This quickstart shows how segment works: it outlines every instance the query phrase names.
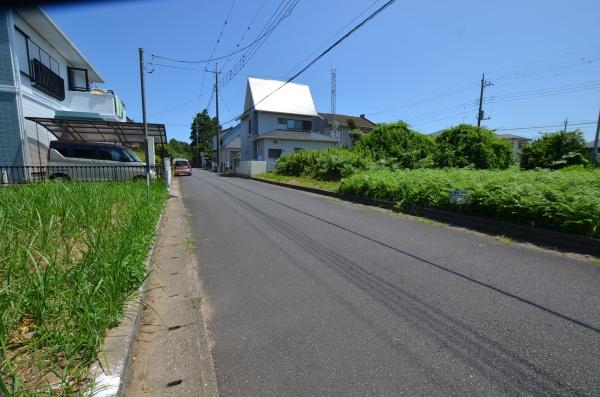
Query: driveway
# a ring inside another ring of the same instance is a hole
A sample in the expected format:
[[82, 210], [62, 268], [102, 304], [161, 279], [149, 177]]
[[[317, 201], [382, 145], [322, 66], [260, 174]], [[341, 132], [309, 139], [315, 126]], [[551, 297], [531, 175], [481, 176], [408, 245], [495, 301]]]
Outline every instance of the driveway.
[[212, 312], [207, 329], [214, 340], [213, 357], [219, 390], [222, 396], [341, 396], [546, 394], [600, 395], [600, 266], [547, 251], [405, 217], [383, 211], [245, 179], [219, 177], [212, 173], [196, 170], [193, 176], [181, 179], [185, 205], [192, 215], [192, 231], [197, 242], [200, 278]]

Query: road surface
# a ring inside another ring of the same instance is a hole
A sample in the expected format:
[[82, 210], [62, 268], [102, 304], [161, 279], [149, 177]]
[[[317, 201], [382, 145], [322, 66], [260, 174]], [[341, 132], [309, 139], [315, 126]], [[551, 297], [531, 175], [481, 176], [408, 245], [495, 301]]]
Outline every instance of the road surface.
[[212, 314], [207, 327], [215, 342], [213, 356], [219, 390], [222, 396], [300, 396], [489, 395], [600, 395], [600, 266], [547, 251], [413, 219], [379, 210], [250, 180], [222, 177], [196, 169], [193, 176], [181, 178], [185, 205], [191, 214], [192, 233], [197, 242], [200, 276]]

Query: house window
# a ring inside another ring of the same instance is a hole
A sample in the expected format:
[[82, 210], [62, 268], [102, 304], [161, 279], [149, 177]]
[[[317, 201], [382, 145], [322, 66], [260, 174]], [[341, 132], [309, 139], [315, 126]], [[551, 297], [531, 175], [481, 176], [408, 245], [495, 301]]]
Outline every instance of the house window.
[[278, 159], [282, 154], [282, 149], [268, 149], [268, 158], [273, 159]]
[[19, 67], [20, 72], [28, 76], [30, 75], [29, 62], [29, 58], [27, 46], [27, 37], [20, 30], [16, 29], [15, 39], [16, 37], [16, 50]]
[[16, 49], [20, 72], [28, 76], [34, 87], [61, 101], [64, 100], [64, 81], [60, 76], [60, 65], [57, 60], [44, 51], [23, 32], [15, 25]]
[[248, 122], [248, 135], [252, 135], [252, 121], [249, 117]]
[[27, 45], [29, 60], [30, 64], [32, 60], [36, 59], [43, 65], [47, 67], [51, 71], [60, 77], [60, 66], [57, 60], [50, 56], [47, 52], [43, 50], [35, 43], [31, 39], [27, 38]]
[[74, 68], [68, 67], [68, 78], [69, 90], [74, 91], [88, 91], [89, 89], [88, 73], [86, 69]]
[[278, 124], [287, 124], [287, 119], [283, 118], [278, 118]]
[[312, 130], [312, 121], [308, 120], [286, 119], [281, 118], [277, 120], [281, 124], [286, 124], [286, 128], [292, 130], [297, 130], [308, 131]]

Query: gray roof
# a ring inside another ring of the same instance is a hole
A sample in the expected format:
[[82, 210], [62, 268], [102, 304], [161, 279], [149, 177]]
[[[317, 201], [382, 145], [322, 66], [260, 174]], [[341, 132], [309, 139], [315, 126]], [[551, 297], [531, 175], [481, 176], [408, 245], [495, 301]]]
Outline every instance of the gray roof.
[[[353, 120], [359, 129], [364, 129], [371, 130], [378, 125], [365, 117], [355, 116], [340, 114], [335, 114], [335, 119], [339, 124], [339, 125], [344, 127], [348, 126], [348, 120]], [[323, 113], [319, 112], [319, 115], [325, 119], [328, 125], [332, 125], [334, 117], [334, 115], [330, 113]]]
[[531, 140], [531, 138], [529, 138], [512, 134], [497, 134], [497, 136], [506, 139], [512, 139], [527, 140]]
[[330, 142], [333, 143], [337, 143], [336, 139], [325, 135], [314, 133], [297, 131], [281, 130], [275, 130], [268, 133], [257, 136], [254, 138], [255, 140], [266, 139], [290, 140], [305, 141]]

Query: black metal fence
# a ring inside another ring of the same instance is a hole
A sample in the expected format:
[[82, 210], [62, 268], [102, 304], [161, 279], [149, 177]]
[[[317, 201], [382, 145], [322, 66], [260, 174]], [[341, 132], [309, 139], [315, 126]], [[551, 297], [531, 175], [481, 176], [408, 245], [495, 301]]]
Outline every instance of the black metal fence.
[[[111, 181], [142, 180], [146, 180], [146, 166], [135, 166], [7, 166], [9, 167], [0, 166], [0, 185], [16, 184], [40, 182], [51, 180], [73, 181], [80, 182]], [[166, 180], [165, 169], [163, 166], [150, 166], [150, 176], [151, 180]]]

